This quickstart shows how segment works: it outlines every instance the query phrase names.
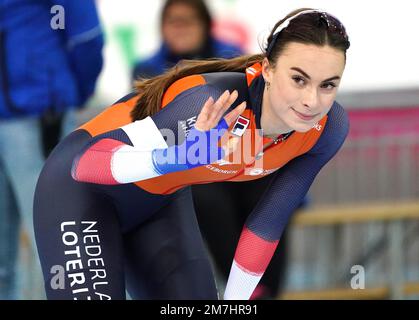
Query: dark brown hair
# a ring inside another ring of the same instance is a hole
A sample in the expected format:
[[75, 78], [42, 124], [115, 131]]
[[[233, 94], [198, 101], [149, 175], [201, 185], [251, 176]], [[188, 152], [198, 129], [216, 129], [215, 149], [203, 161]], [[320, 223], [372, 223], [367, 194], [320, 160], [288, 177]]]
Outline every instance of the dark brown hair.
[[275, 25], [267, 40], [267, 48], [265, 51], [270, 64], [275, 65], [277, 59], [289, 43], [294, 42], [305, 44], [310, 44], [320, 46], [328, 45], [343, 52], [346, 58], [346, 52], [350, 45], [350, 43], [344, 27], [335, 17], [325, 12], [309, 12], [300, 15], [290, 20], [289, 25], [284, 29], [278, 33], [275, 32], [287, 19], [294, 16], [303, 11], [313, 10], [309, 8], [304, 8], [293, 11]]
[[320, 46], [328, 45], [342, 51], [346, 56], [346, 51], [350, 44], [344, 28], [337, 19], [325, 13], [317, 12], [311, 12], [306, 14], [302, 14], [291, 20], [288, 26], [278, 33], [275, 33], [278, 27], [288, 19], [304, 10], [311, 10], [306, 8], [293, 11], [275, 25], [268, 38], [262, 54], [248, 55], [230, 59], [194, 60], [186, 60], [182, 61], [162, 75], [149, 79], [141, 79], [135, 82], [135, 88], [140, 95], [135, 107], [131, 113], [133, 120], [139, 120], [156, 113], [160, 110], [162, 98], [166, 90], [177, 80], [190, 75], [214, 72], [221, 72], [225, 71], [236, 72], [244, 72], [246, 68], [257, 62], [261, 62], [266, 56], [270, 62], [274, 66], [278, 58], [288, 44], [293, 42], [297, 42], [305, 44], [312, 44]]

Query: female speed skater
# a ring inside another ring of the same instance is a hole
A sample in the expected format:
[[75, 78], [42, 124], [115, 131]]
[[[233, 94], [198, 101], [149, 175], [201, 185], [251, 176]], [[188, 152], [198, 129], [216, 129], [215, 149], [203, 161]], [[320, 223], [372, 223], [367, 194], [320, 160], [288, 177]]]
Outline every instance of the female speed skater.
[[269, 263], [291, 214], [301, 202], [319, 171], [338, 151], [347, 136], [349, 125], [345, 111], [335, 100], [346, 62], [346, 52], [350, 45], [344, 26], [329, 13], [311, 9], [300, 9], [290, 13], [275, 25], [261, 54], [206, 61], [185, 61], [160, 76], [137, 82], [135, 92], [125, 97], [67, 136], [54, 150], [48, 159], [38, 181], [34, 204], [34, 225], [38, 249], [44, 276], [46, 293], [49, 299], [125, 299], [125, 289], [133, 299], [218, 299], [213, 273], [201, 237], [194, 212], [190, 185], [223, 181], [246, 181], [273, 175], [269, 186], [245, 222], [236, 250], [223, 299], [249, 299]]

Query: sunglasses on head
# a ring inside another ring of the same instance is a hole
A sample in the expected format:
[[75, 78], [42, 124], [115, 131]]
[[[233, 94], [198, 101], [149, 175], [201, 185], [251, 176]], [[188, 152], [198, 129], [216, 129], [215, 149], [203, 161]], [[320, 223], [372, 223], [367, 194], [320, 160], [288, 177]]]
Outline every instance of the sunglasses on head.
[[346, 31], [343, 25], [337, 18], [330, 14], [325, 12], [319, 12], [319, 20], [321, 20], [325, 21], [329, 30], [339, 33], [341, 35], [347, 40], [348, 38]]
[[322, 11], [314, 10], [304, 10], [293, 16], [284, 21], [276, 30], [272, 39], [269, 44], [266, 52], [268, 56], [269, 56], [279, 35], [282, 30], [286, 29], [291, 21], [300, 15], [312, 13], [317, 13], [319, 18], [319, 22], [323, 20], [326, 24], [328, 29], [333, 32], [337, 32], [339, 34], [344, 37], [345, 40], [349, 40], [345, 29], [343, 25], [337, 18], [330, 14]]

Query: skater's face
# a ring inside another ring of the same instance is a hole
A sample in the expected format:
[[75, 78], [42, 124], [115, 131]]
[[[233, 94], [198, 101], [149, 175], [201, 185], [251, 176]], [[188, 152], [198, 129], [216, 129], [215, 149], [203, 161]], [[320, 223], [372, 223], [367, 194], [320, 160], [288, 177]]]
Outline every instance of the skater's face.
[[306, 132], [315, 126], [329, 111], [335, 99], [345, 66], [345, 56], [343, 52], [328, 45], [322, 46], [304, 44], [293, 42], [288, 44], [272, 66], [265, 57], [262, 66], [263, 77], [266, 83], [263, 96], [262, 113], [262, 128], [264, 123], [269, 133], [284, 133], [294, 130], [298, 132]]

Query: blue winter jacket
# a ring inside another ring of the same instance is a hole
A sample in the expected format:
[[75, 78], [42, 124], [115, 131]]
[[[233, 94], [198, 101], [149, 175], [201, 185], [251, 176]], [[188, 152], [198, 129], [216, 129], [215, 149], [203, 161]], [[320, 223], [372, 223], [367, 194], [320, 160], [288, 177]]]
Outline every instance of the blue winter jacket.
[[[97, 78], [101, 70], [103, 62], [102, 53], [103, 37], [94, 0], [1, 0], [0, 5], [0, 118], [9, 118], [27, 115], [39, 115], [50, 109], [59, 112], [75, 106], [81, 107], [93, 92]], [[65, 29], [56, 29], [61, 26]]]
[[243, 54], [243, 51], [239, 47], [232, 44], [229, 44], [214, 38], [215, 37], [210, 37], [204, 47], [198, 53], [183, 56], [173, 55], [165, 43], [163, 43], [155, 54], [147, 59], [138, 61], [134, 67], [133, 72], [133, 78], [136, 79], [143, 76], [144, 78], [151, 77], [161, 74], [168, 69], [172, 67], [182, 59], [202, 59], [218, 57], [219, 58], [232, 58]]

